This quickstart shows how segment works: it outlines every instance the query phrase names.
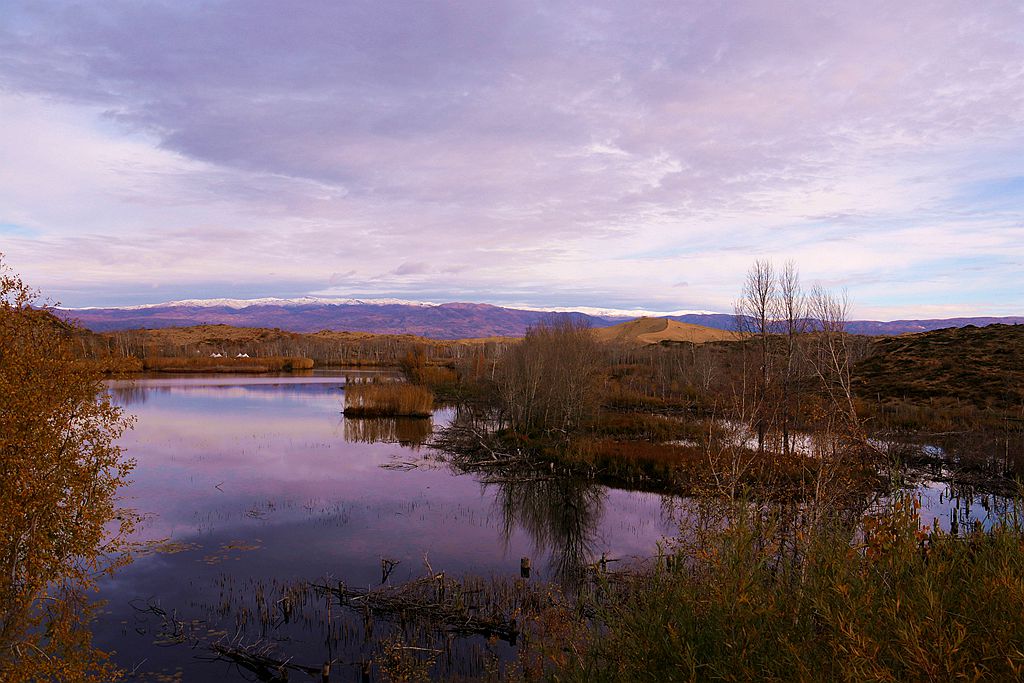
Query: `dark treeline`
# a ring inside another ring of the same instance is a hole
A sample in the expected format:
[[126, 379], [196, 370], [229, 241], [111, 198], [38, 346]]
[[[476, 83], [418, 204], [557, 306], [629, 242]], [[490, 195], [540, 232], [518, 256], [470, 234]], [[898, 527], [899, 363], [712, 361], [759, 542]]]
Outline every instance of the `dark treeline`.
[[123, 358], [147, 359], [210, 356], [217, 353], [229, 358], [241, 353], [254, 357], [290, 357], [312, 359], [317, 366], [396, 366], [410, 354], [422, 356], [426, 363], [434, 365], [458, 363], [477, 356], [492, 357], [502, 352], [510, 344], [508, 339], [453, 341], [432, 340], [411, 335], [383, 335], [325, 331], [311, 334], [293, 333], [277, 329], [239, 328], [223, 325], [209, 325], [196, 327], [117, 331], [97, 334], [80, 330], [77, 341], [80, 352], [87, 357], [100, 359]]

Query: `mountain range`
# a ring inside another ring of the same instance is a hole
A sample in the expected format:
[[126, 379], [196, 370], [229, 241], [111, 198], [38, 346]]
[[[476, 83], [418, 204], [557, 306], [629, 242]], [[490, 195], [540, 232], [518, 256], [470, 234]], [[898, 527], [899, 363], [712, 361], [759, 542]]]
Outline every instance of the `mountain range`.
[[[56, 311], [62, 318], [75, 320], [85, 327], [97, 332], [142, 328], [160, 328], [210, 324], [224, 324], [242, 327], [278, 328], [295, 332], [314, 332], [322, 330], [341, 330], [396, 334], [411, 334], [440, 339], [523, 335], [528, 327], [554, 315], [570, 315], [597, 328], [609, 327], [642, 316], [667, 318], [674, 321], [725, 330], [732, 330], [736, 324], [735, 315], [705, 311], [653, 311], [585, 308], [540, 310], [473, 303], [435, 303], [388, 299], [332, 299], [305, 297], [294, 299], [227, 299], [187, 300], [128, 307], [63, 308]], [[884, 321], [857, 320], [848, 322], [849, 332], [872, 335], [894, 335], [970, 325], [981, 326], [995, 323], [1024, 324], [1024, 317], [967, 317], [963, 318]]]

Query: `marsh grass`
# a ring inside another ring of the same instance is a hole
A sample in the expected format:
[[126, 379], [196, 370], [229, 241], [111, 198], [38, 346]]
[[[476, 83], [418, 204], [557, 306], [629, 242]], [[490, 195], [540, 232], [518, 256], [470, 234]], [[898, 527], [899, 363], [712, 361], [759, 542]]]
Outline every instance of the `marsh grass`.
[[346, 385], [344, 415], [348, 417], [408, 417], [427, 418], [432, 415], [434, 405], [432, 392], [426, 387], [399, 382], [359, 383]]
[[700, 531], [681, 536], [673, 553], [660, 559], [652, 571], [633, 574], [625, 584], [610, 586], [596, 602], [589, 649], [559, 666], [558, 681], [758, 680], [1019, 680], [1024, 668], [1024, 533], [1016, 513], [1003, 514], [987, 531], [978, 526], [960, 537], [920, 523], [917, 500], [902, 496], [881, 510], [852, 523], [837, 517], [822, 523], [787, 526], [782, 519], [739, 502]]

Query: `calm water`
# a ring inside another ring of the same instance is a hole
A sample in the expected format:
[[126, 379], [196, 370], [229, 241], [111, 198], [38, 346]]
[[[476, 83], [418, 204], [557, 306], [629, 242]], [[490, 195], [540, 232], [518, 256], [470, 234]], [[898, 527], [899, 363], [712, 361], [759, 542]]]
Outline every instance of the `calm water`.
[[[344, 377], [318, 375], [309, 377], [188, 376], [111, 384], [112, 393], [139, 421], [122, 443], [138, 463], [125, 501], [145, 516], [138, 538], [164, 541], [102, 585], [101, 597], [109, 602], [94, 631], [97, 645], [116, 651], [115, 660], [142, 680], [253, 680], [225, 662], [203, 662], [206, 649], [188, 644], [223, 639], [238, 643], [267, 645], [300, 663], [318, 666], [329, 656], [350, 664], [335, 666], [331, 680], [360, 680], [356, 663], [374, 648], [357, 630], [329, 646], [320, 625], [353, 617], [326, 613], [326, 604], [307, 606], [307, 617], [283, 624], [274, 605], [290, 582], [325, 578], [370, 588], [380, 583], [382, 558], [399, 562], [390, 579], [392, 583], [425, 576], [426, 566], [455, 575], [518, 577], [521, 556], [533, 559], [533, 581], [557, 580], [560, 574], [604, 555], [615, 558], [647, 557], [655, 553], [657, 541], [676, 530], [662, 497], [571, 482], [550, 482], [540, 486], [482, 485], [475, 476], [459, 476], [428, 458], [430, 451], [416, 446], [430, 431], [426, 422], [361, 423], [341, 417]], [[168, 623], [187, 630], [186, 644], [170, 643]], [[434, 416], [434, 427], [450, 418], [443, 411]], [[272, 624], [255, 616], [262, 610], [270, 614]], [[466, 673], [478, 664], [467, 654]], [[479, 637], [478, 648], [493, 647]]]

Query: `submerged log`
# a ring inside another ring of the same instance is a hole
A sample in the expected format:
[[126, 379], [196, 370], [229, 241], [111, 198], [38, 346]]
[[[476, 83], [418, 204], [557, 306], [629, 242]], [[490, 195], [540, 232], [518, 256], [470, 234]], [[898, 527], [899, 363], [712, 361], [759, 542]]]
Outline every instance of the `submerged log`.
[[502, 613], [496, 608], [486, 609], [473, 602], [479, 591], [466, 589], [458, 582], [441, 573], [396, 586], [384, 586], [371, 590], [352, 589], [339, 582], [338, 586], [318, 585], [311, 586], [323, 594], [334, 596], [341, 605], [358, 610], [368, 616], [372, 615], [404, 621], [418, 621], [453, 634], [494, 636], [515, 646], [519, 631], [516, 621]]

